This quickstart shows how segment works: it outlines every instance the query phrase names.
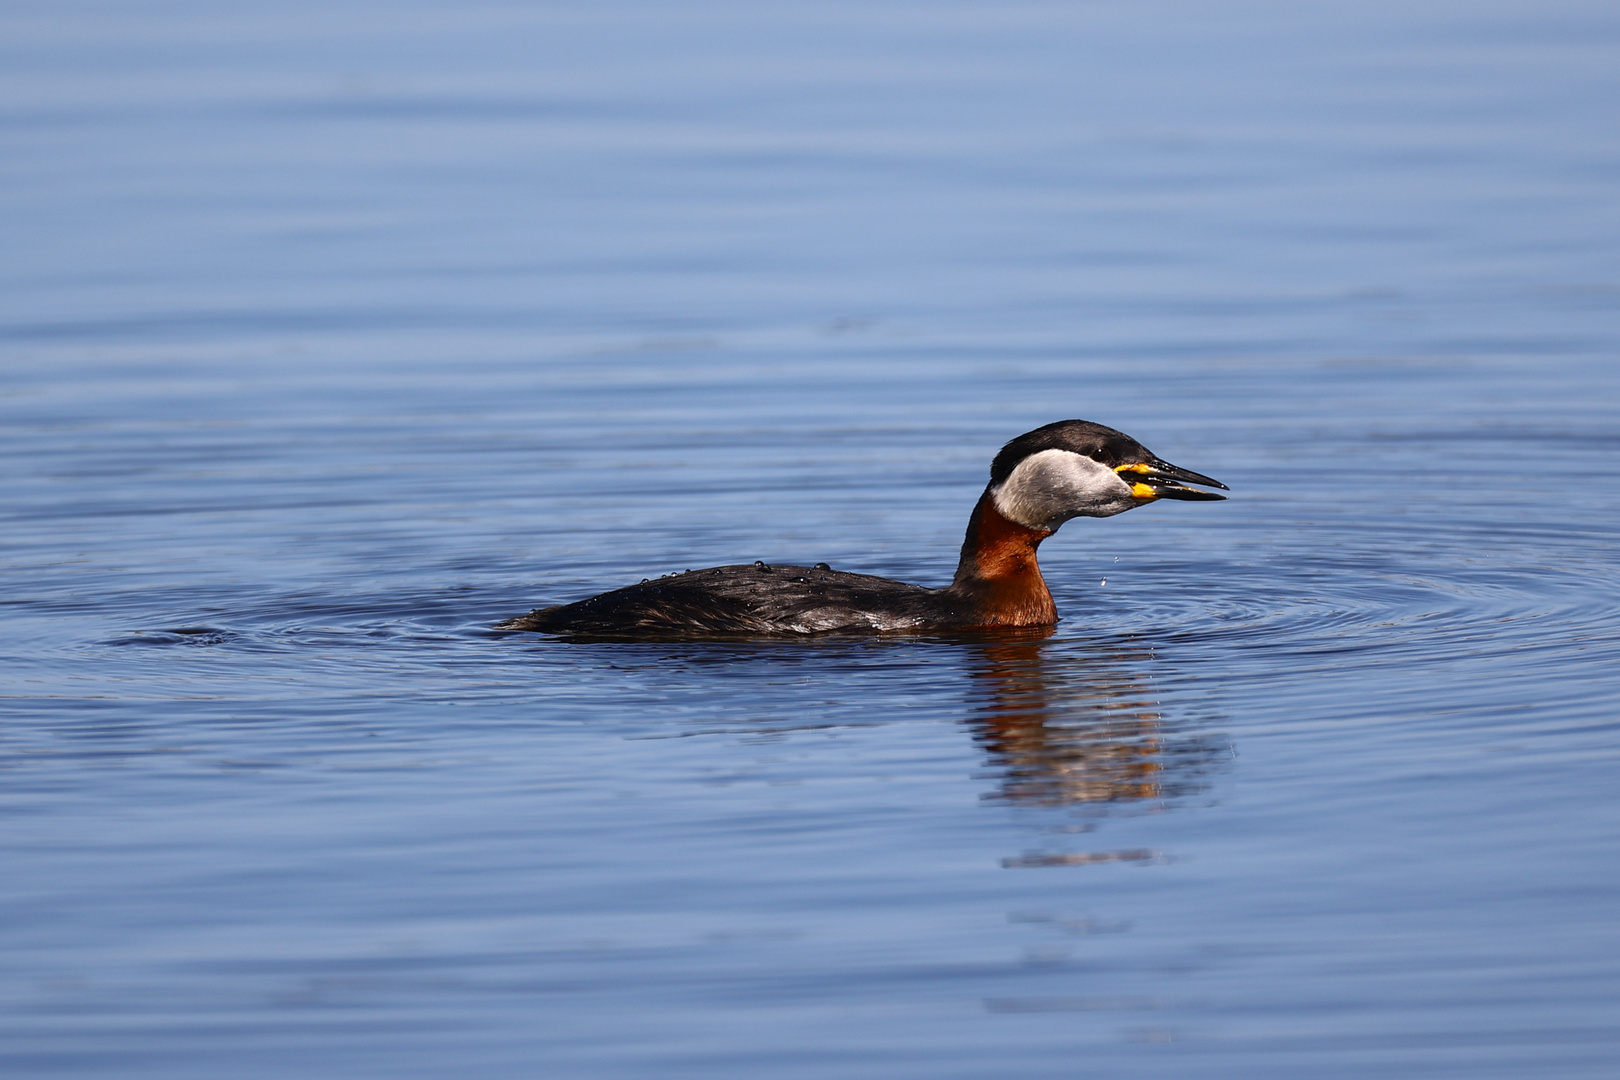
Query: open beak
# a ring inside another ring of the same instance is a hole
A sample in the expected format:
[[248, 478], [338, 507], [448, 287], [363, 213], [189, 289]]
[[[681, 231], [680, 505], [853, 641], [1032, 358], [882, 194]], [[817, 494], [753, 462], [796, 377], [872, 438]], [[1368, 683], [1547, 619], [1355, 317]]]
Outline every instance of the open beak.
[[1119, 466], [1114, 470], [1132, 486], [1132, 496], [1145, 502], [1161, 498], [1189, 501], [1223, 501], [1227, 496], [1186, 486], [1192, 484], [1228, 490], [1227, 486], [1211, 478], [1176, 466], [1157, 458], [1153, 458], [1147, 462]]

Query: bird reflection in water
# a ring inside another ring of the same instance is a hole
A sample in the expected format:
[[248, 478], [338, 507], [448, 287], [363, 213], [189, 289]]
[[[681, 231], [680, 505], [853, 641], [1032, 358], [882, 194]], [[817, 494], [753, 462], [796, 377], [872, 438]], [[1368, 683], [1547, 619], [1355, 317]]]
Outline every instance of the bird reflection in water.
[[1164, 720], [1140, 671], [1153, 659], [1145, 649], [1115, 642], [1102, 649], [1090, 642], [1084, 655], [1033, 636], [1029, 639], [975, 644], [969, 693], [973, 738], [986, 750], [1000, 789], [984, 797], [1026, 805], [1090, 807], [1167, 802], [1205, 789], [1203, 778], [1226, 749], [1222, 741], [1175, 729]]

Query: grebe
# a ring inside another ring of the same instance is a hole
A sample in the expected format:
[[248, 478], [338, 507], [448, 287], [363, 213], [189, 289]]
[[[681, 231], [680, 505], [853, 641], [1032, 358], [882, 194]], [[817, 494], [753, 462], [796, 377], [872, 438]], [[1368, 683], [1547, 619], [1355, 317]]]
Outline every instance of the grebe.
[[1108, 517], [1163, 498], [1191, 501], [1222, 500], [1225, 496], [1183, 485], [1190, 484], [1229, 490], [1214, 479], [1168, 464], [1124, 433], [1092, 422], [1067, 419], [1040, 427], [1008, 442], [992, 461], [989, 483], [971, 515], [953, 583], [934, 589], [869, 575], [834, 571], [827, 566], [733, 565], [664, 576], [566, 605], [537, 609], [499, 624], [496, 629], [601, 636], [666, 636], [674, 634], [793, 634], [1049, 627], [1057, 622], [1057, 610], [1037, 564], [1036, 547], [1073, 516]]

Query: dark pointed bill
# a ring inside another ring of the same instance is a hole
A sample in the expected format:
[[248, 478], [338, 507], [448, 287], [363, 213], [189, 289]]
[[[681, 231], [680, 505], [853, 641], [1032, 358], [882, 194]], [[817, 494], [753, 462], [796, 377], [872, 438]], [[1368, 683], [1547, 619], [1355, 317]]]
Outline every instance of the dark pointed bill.
[[1229, 491], [1227, 486], [1209, 477], [1177, 466], [1154, 457], [1148, 462], [1118, 466], [1115, 471], [1132, 484], [1134, 497], [1145, 499], [1164, 498], [1185, 501], [1223, 501], [1226, 496], [1185, 486], [1190, 483]]

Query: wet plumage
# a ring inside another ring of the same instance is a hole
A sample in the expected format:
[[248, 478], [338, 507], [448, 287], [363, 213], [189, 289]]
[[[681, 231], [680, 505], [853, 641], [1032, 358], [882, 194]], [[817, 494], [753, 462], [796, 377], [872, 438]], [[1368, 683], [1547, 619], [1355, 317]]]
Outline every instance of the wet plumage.
[[895, 630], [911, 628], [949, 618], [944, 592], [874, 576], [821, 568], [757, 564], [720, 567], [674, 574], [558, 607], [541, 609], [502, 625], [506, 628], [585, 634], [607, 634], [654, 630], [705, 630], [722, 633], [812, 633], [839, 630]]

